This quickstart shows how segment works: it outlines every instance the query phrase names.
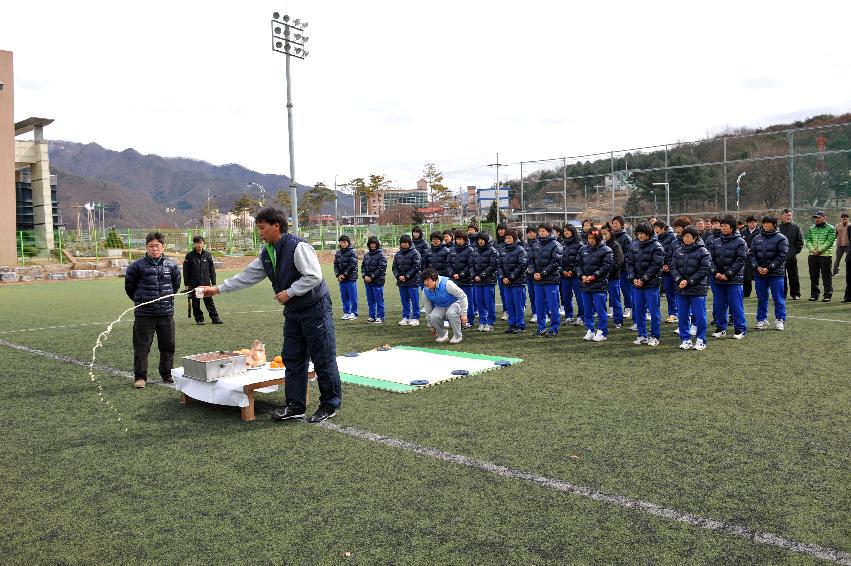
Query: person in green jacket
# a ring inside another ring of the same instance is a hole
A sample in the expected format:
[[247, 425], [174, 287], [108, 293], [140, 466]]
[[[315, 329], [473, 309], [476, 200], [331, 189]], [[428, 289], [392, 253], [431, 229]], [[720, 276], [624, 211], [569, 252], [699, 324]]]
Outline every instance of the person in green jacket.
[[826, 222], [826, 214], [822, 211], [818, 211], [812, 215], [815, 223], [807, 232], [805, 238], [805, 244], [809, 252], [808, 263], [811, 285], [811, 295], [809, 301], [818, 301], [820, 290], [818, 285], [820, 274], [824, 287], [824, 293], [823, 302], [830, 302], [833, 290], [832, 285], [831, 261], [833, 253], [833, 248], [836, 238], [836, 231], [834, 227]]

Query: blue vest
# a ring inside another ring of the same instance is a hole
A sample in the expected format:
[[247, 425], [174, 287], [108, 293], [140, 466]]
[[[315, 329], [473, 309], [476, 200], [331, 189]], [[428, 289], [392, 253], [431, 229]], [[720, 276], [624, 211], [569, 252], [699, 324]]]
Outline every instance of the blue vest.
[[437, 286], [433, 289], [424, 288], [423, 291], [426, 298], [436, 307], [447, 307], [459, 299], [452, 295], [446, 290], [448, 278], [444, 276], [440, 276]]

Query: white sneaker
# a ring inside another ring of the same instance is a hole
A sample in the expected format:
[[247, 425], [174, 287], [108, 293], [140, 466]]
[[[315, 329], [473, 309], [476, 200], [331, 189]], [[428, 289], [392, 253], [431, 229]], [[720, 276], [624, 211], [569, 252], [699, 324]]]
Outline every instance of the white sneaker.
[[638, 336], [633, 342], [633, 344], [638, 345], [645, 345], [649, 342], [647, 338], [642, 336]]
[[695, 348], [690, 340], [685, 340], [680, 344], [679, 349], [688, 350]]
[[493, 330], [493, 326], [491, 325], [485, 325], [482, 330], [484, 332], [492, 332]]
[[349, 320], [350, 318], [350, 314], [345, 313], [341, 316], [340, 320]]
[[597, 342], [606, 341], [607, 337], [603, 334], [602, 330], [597, 330], [592, 339], [593, 341]]
[[707, 346], [704, 340], [698, 339], [697, 339], [694, 345], [693, 349], [701, 351], [706, 349], [708, 347]]
[[660, 342], [658, 338], [652, 337], [647, 340], [647, 345], [654, 347], [658, 346]]
[[624, 308], [623, 310], [623, 314], [624, 318], [630, 318], [632, 315], [632, 309], [630, 308]]
[[669, 315], [665, 320], [666, 323], [676, 323], [678, 322], [678, 318], [677, 315]]
[[370, 318], [367, 318], [367, 322], [372, 323], [374, 323], [376, 319], [372, 317], [368, 317]]
[[381, 318], [376, 318], [374, 321], [374, 323], [379, 324], [383, 324], [384, 320]]
[[530, 320], [530, 323], [537, 323], [537, 315], [535, 314], [533, 314]]
[[410, 319], [408, 324], [411, 326], [419, 326], [420, 324], [420, 323], [419, 319]]
[[460, 335], [453, 335], [453, 336], [449, 341], [449, 343], [454, 344], [460, 343], [462, 340], [462, 335], [458, 334]]
[[758, 321], [756, 327], [759, 330], [764, 330], [768, 328], [768, 324], [767, 320], [761, 320], [763, 321]]
[[584, 335], [583, 340], [589, 341], [593, 340], [594, 336], [594, 332], [591, 330], [587, 330], [586, 334]]
[[483, 332], [486, 325], [480, 324], [479, 325], [476, 331]]
[[406, 318], [403, 318], [398, 324], [401, 326], [407, 326], [410, 324], [410, 320]]
[[574, 320], [573, 317], [568, 317], [570, 318], [565, 318], [564, 323], [566, 325], [572, 324]]
[[645, 320], [647, 321], [651, 321], [652, 319], [650, 313], [645, 313]]
[[582, 324], [582, 320], [580, 317], [576, 317], [572, 322], [571, 324], [574, 326], [579, 326]]
[[635, 331], [639, 330], [638, 329], [638, 327], [636, 323], [633, 323], [630, 328], [630, 330]]
[[692, 325], [690, 328], [690, 335], [693, 337], [697, 335], [697, 329], [696, 325]]
[[560, 306], [559, 309], [559, 314], [562, 316], [566, 315], [565, 314], [565, 310], [563, 306]]
[[783, 331], [785, 328], [785, 321], [781, 320], [777, 320], [775, 323], [775, 329], [779, 331]]
[[438, 343], [445, 343], [449, 341], [449, 335], [448, 333], [444, 335], [444, 336], [436, 338], [435, 342], [436, 341]]
[[507, 312], [503, 312], [501, 318], [501, 320], [506, 321], [508, 320], [508, 314]]
[[726, 330], [719, 330], [713, 333], [712, 332], [712, 337], [717, 338], [722, 338], [726, 336]]

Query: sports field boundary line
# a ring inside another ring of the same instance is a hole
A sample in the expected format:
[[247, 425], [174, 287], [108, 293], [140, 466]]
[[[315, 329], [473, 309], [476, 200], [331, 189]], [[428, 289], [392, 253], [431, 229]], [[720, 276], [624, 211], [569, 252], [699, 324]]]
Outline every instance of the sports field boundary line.
[[[851, 566], [851, 553], [786, 538], [772, 533], [760, 531], [681, 511], [627, 496], [606, 493], [587, 486], [576, 485], [566, 481], [530, 473], [489, 462], [425, 446], [351, 427], [325, 421], [318, 424], [321, 428], [356, 438], [496, 475], [583, 497], [601, 503], [607, 504], [682, 523], [760, 544], [814, 557], [846, 566]], [[0, 339], [0, 345], [31, 354], [88, 368], [90, 363], [71, 357], [29, 347]], [[132, 373], [101, 364], [95, 364], [94, 369], [123, 377], [133, 377]]]
[[325, 421], [318, 425], [325, 429], [375, 443], [511, 479], [518, 480], [554, 490], [568, 493], [603, 503], [682, 523], [760, 544], [806, 555], [844, 565], [851, 566], [851, 554], [814, 544], [804, 543], [776, 535], [669, 508], [654, 503], [620, 495], [604, 493], [593, 488], [514, 469], [497, 464], [412, 443], [347, 426], [343, 426]]

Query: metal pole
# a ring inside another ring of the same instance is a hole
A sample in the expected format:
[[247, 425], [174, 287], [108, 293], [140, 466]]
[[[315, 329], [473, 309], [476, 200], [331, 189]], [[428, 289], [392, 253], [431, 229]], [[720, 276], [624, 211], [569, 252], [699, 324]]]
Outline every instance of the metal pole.
[[789, 175], [790, 179], [789, 183], [790, 199], [789, 208], [794, 211], [795, 207], [795, 184], [794, 173], [795, 175], [794, 166], [794, 132], [790, 131], [787, 135], [789, 143], [789, 152], [790, 156], [789, 167]]
[[614, 163], [614, 157], [613, 150], [610, 154], [611, 158], [611, 171], [612, 193], [612, 209], [611, 214], [613, 218], [615, 215], [615, 186]]
[[726, 214], [728, 210], [728, 198], [727, 194], [728, 190], [727, 169], [727, 139], [726, 136], [723, 140], [723, 166], [724, 188], [724, 210]]
[[337, 180], [337, 175], [335, 175], [334, 182], [335, 206], [335, 226], [336, 238], [340, 239], [339, 238], [340, 234], [339, 224], [338, 203]]
[[521, 205], [521, 216], [523, 225], [522, 230], [525, 230], [526, 226], [526, 215], [524, 194], [525, 184], [524, 176], [523, 171], [523, 163], [521, 160], [520, 165], [520, 171]]
[[295, 171], [294, 150], [292, 101], [291, 92], [291, 80], [290, 65], [291, 57], [288, 53], [286, 56], [286, 82], [287, 104], [286, 104], [288, 119], [289, 147], [290, 177], [290, 191], [292, 215], [292, 224], [296, 237], [299, 233], [298, 206], [297, 188], [295, 180]]
[[567, 188], [566, 160], [566, 157], [563, 157], [563, 204], [564, 226], [568, 223], [566, 206]]
[[499, 177], [499, 154], [497, 151], [496, 156], [496, 204], [497, 202], [496, 211], [496, 219], [498, 225], [500, 221], [500, 204]]
[[670, 226], [670, 198], [669, 194], [668, 161], [668, 146], [666, 143], [664, 152], [665, 176], [665, 180], [667, 208], [666, 221], [667, 225]]

